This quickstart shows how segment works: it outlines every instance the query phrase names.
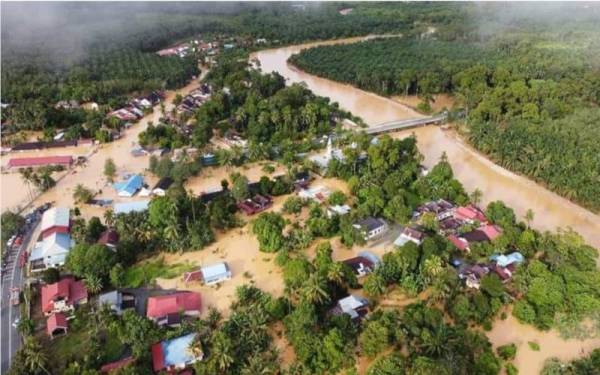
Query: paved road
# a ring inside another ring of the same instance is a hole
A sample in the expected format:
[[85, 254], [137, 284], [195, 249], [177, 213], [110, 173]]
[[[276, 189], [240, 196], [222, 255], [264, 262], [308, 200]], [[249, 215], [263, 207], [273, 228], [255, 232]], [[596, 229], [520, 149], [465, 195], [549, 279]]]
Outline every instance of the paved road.
[[22, 244], [19, 248], [11, 250], [6, 269], [3, 271], [1, 279], [1, 294], [0, 329], [1, 334], [0, 343], [0, 374], [6, 373], [9, 369], [12, 357], [20, 347], [21, 343], [21, 337], [12, 323], [18, 318], [20, 318], [20, 310], [19, 306], [13, 306], [10, 302], [10, 288], [17, 287], [22, 291], [24, 279], [22, 270], [19, 266], [19, 260], [20, 254], [34, 244], [33, 237], [34, 233], [38, 234], [38, 225], [40, 221], [38, 217], [38, 220], [30, 226], [30, 228], [24, 236]]

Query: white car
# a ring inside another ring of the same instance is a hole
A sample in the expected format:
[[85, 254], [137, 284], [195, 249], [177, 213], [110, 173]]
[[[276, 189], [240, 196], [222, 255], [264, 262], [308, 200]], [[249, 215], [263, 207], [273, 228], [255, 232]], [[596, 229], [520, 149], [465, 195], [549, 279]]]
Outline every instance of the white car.
[[20, 322], [20, 318], [16, 318], [14, 322], [12, 324], [13, 327], [16, 328], [17, 328]]

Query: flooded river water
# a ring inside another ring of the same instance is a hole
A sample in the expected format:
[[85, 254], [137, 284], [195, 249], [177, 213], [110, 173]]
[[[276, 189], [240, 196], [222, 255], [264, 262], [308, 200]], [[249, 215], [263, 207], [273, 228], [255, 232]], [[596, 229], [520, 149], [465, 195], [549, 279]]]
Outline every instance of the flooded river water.
[[[524, 177], [515, 174], [493, 163], [468, 145], [454, 131], [445, 131], [435, 125], [397, 133], [393, 137], [405, 137], [414, 133], [418, 140], [418, 146], [425, 159], [424, 164], [430, 167], [438, 161], [442, 153], [446, 152], [455, 174], [469, 192], [479, 187], [483, 194], [482, 199], [484, 204], [496, 200], [502, 200], [515, 210], [521, 219], [529, 207], [536, 213], [532, 224], [536, 229], [553, 231], [558, 227], [571, 227], [582, 235], [589, 244], [600, 249], [600, 217], [565, 199]], [[279, 72], [289, 84], [303, 82], [316, 94], [328, 97], [345, 109], [360, 117], [370, 126], [391, 120], [422, 117], [411, 108], [390, 99], [366, 92], [351, 86], [335, 82], [308, 74], [287, 63], [288, 57], [304, 49], [319, 45], [357, 42], [363, 38], [350, 38], [341, 40], [312, 43], [261, 51], [253, 54], [250, 60], [257, 60], [264, 72]], [[492, 331], [487, 334], [494, 347], [512, 342], [518, 345], [518, 353], [515, 363], [522, 374], [538, 374], [546, 359], [555, 356], [567, 360], [589, 352], [592, 348], [600, 347], [600, 338], [589, 340], [562, 340], [556, 331], [543, 332], [519, 323], [510, 316], [505, 320], [496, 322]], [[528, 340], [540, 343], [541, 351], [534, 352], [528, 346]]]
[[[482, 200], [484, 204], [496, 200], [502, 200], [514, 209], [517, 215], [522, 218], [530, 207], [536, 215], [531, 225], [540, 230], [554, 230], [558, 227], [571, 227], [582, 235], [588, 243], [600, 249], [600, 217], [565, 199], [522, 176], [517, 175], [496, 165], [474, 150], [452, 131], [445, 131], [435, 125], [397, 133], [393, 136], [401, 137], [415, 133], [418, 139], [419, 148], [425, 159], [424, 164], [429, 167], [435, 164], [445, 151], [457, 177], [469, 192], [478, 187], [483, 193]], [[305, 82], [308, 88], [319, 95], [329, 97], [343, 108], [362, 118], [366, 123], [372, 126], [382, 122], [400, 119], [423, 117], [412, 109], [393, 100], [343, 84], [308, 74], [287, 63], [287, 58], [303, 49], [319, 45], [356, 42], [365, 38], [350, 38], [333, 41], [311, 43], [261, 51], [253, 54], [250, 59], [257, 59], [263, 72], [275, 71], [285, 77], [288, 83]]]

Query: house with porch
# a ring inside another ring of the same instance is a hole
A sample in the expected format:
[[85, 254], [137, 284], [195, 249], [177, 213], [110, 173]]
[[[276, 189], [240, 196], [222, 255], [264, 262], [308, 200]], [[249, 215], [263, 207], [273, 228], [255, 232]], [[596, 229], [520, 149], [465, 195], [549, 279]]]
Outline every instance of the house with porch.
[[165, 295], [149, 297], [146, 316], [161, 326], [179, 326], [183, 318], [196, 318], [200, 315], [201, 305], [201, 301], [200, 294], [187, 291], [183, 291]]

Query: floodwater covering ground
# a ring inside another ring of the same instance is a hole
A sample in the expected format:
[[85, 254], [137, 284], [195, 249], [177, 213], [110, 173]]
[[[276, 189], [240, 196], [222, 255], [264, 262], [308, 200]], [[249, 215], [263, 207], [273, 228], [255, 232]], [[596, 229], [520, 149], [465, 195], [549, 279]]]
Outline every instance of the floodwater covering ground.
[[[600, 248], [600, 217], [565, 199], [522, 176], [517, 175], [495, 164], [468, 145], [454, 132], [435, 126], [429, 126], [397, 133], [393, 137], [405, 137], [414, 134], [417, 138], [419, 150], [424, 155], [424, 164], [429, 167], [433, 166], [445, 151], [456, 176], [469, 192], [479, 188], [482, 192], [482, 203], [486, 204], [492, 201], [501, 200], [514, 209], [516, 214], [522, 219], [529, 208], [536, 214], [532, 224], [536, 229], [553, 231], [560, 227], [570, 227], [581, 234], [590, 245]], [[393, 100], [346, 85], [305, 73], [287, 62], [289, 57], [303, 49], [320, 45], [357, 42], [365, 38], [349, 38], [339, 40], [304, 44], [256, 52], [251, 57], [265, 73], [276, 71], [284, 77], [289, 84], [304, 82], [308, 88], [319, 95], [327, 96], [343, 108], [362, 118], [370, 127], [386, 121], [420, 117], [424, 116], [411, 109], [416, 103], [397, 98]], [[556, 331], [542, 332], [530, 326], [522, 325], [511, 316], [505, 320], [498, 320], [487, 335], [494, 347], [514, 342], [520, 347], [515, 363], [523, 375], [539, 373], [545, 360], [554, 356], [564, 359], [571, 359], [585, 354], [594, 348], [600, 346], [600, 338], [582, 341], [561, 339]], [[528, 346], [527, 341], [538, 342], [542, 348], [535, 353]], [[362, 360], [361, 371], [366, 367]]]

